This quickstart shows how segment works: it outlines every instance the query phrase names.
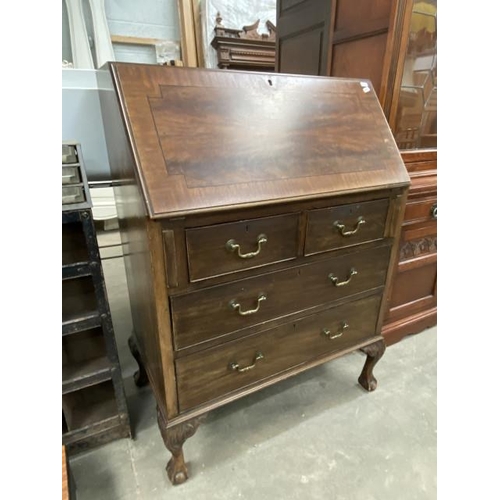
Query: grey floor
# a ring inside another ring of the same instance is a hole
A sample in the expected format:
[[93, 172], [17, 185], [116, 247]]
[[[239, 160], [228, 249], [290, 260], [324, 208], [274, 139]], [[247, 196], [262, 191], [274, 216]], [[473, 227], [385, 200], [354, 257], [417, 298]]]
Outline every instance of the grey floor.
[[364, 356], [354, 353], [249, 396], [210, 413], [195, 435], [185, 443], [184, 450], [191, 477], [185, 484], [173, 487], [169, 482], [164, 468], [169, 457], [157, 428], [154, 399], [149, 387], [137, 389], [131, 379], [136, 366], [125, 345], [132, 327], [123, 264], [121, 259], [104, 260], [105, 274], [132, 425], [135, 430], [135, 440], [123, 439], [75, 456], [69, 461], [79, 500], [234, 499], [260, 499], [415, 500], [436, 498], [436, 357], [436, 328], [411, 337], [389, 348], [374, 372], [380, 384], [375, 392], [367, 393], [356, 384], [364, 360]]

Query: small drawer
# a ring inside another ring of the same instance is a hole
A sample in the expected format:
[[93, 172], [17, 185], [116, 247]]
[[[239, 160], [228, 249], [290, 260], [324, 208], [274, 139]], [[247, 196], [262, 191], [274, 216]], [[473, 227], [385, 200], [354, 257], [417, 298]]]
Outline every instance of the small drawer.
[[337, 300], [344, 297], [384, 285], [391, 246], [385, 243], [381, 246], [363, 250], [317, 262], [305, 264], [291, 268], [208, 288], [198, 291], [172, 297], [171, 303], [174, 343], [177, 350], [189, 347], [279, 318]]
[[389, 204], [389, 199], [379, 200], [339, 206], [309, 211], [306, 235], [305, 254], [309, 255], [367, 242], [383, 238], [384, 234]]
[[85, 195], [83, 186], [67, 186], [62, 188], [62, 204], [69, 204], [80, 203], [85, 202]]
[[66, 166], [62, 165], [62, 184], [65, 185], [78, 184], [82, 182], [80, 174], [80, 169], [79, 165], [70, 165]]
[[237, 271], [249, 269], [296, 258], [298, 249], [298, 214], [290, 214], [217, 225], [186, 230], [187, 251], [190, 281], [196, 281]]
[[404, 218], [404, 223], [413, 222], [420, 222], [437, 220], [437, 201], [436, 197], [422, 199], [420, 200], [411, 200], [407, 202]]
[[180, 410], [184, 411], [282, 372], [325, 355], [349, 348], [375, 335], [376, 326], [381, 300], [380, 296], [376, 295], [302, 318], [273, 329], [178, 359], [176, 365], [179, 404]]
[[72, 145], [64, 144], [62, 146], [62, 163], [65, 164], [76, 163], [78, 160], [77, 150], [76, 146]]

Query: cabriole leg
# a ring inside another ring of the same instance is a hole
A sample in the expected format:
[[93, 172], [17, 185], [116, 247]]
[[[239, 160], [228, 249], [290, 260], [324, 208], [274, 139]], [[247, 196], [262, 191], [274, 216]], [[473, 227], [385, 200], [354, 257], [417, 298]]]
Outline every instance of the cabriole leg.
[[167, 428], [167, 424], [159, 408], [157, 406], [157, 413], [158, 423], [165, 446], [171, 452], [172, 456], [166, 467], [167, 474], [173, 485], [183, 484], [188, 478], [188, 472], [184, 457], [182, 448], [185, 441], [189, 438], [193, 436], [206, 415], [194, 418], [170, 428]]
[[128, 345], [131, 353], [138, 365], [139, 369], [134, 374], [134, 381], [137, 387], [142, 387], [148, 384], [148, 378], [140, 353], [138, 349], [136, 340], [133, 335], [128, 338]]
[[373, 368], [383, 355], [386, 348], [384, 340], [380, 340], [361, 349], [367, 356], [365, 363], [360, 376], [359, 375], [358, 381], [363, 388], [368, 391], [374, 391], [377, 386], [377, 381], [373, 374]]

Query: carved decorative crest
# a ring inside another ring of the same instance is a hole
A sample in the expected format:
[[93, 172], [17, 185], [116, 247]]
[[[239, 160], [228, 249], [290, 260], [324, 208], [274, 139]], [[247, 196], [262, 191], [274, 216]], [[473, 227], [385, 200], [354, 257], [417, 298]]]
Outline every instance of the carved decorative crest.
[[267, 33], [259, 33], [258, 28], [260, 24], [260, 19], [249, 25], [245, 26], [241, 29], [235, 29], [223, 27], [221, 14], [217, 12], [215, 30], [215, 36], [211, 44], [217, 51], [218, 61], [219, 68], [246, 69], [262, 69], [267, 71], [271, 68], [274, 69], [275, 59], [276, 28], [274, 24], [268, 20], [265, 24], [268, 31]]

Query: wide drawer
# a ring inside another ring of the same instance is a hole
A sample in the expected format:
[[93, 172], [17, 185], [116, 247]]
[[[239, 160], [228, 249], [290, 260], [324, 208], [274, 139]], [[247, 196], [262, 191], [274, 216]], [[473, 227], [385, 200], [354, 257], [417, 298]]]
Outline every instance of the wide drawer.
[[389, 199], [378, 200], [338, 206], [325, 209], [312, 210], [308, 214], [305, 248], [305, 254], [309, 255], [375, 240], [383, 238], [389, 204]]
[[229, 284], [220, 285], [171, 298], [174, 340], [176, 349], [181, 349], [271, 320], [336, 300], [349, 295], [384, 285], [391, 246], [384, 242], [383, 246], [362, 250], [354, 251], [349, 254], [237, 281]]
[[265, 265], [295, 258], [298, 250], [298, 214], [290, 214], [217, 225], [186, 230], [186, 238], [188, 262], [190, 280], [195, 281], [232, 272], [249, 269]]
[[311, 315], [273, 329], [178, 359], [176, 365], [179, 407], [183, 411], [242, 388], [324, 355], [349, 348], [374, 335], [381, 300], [380, 296], [376, 295]]

